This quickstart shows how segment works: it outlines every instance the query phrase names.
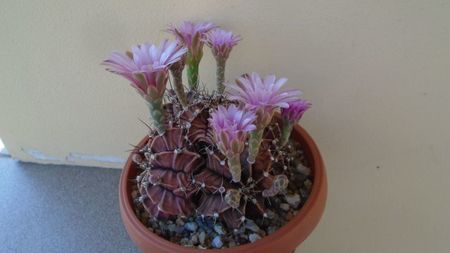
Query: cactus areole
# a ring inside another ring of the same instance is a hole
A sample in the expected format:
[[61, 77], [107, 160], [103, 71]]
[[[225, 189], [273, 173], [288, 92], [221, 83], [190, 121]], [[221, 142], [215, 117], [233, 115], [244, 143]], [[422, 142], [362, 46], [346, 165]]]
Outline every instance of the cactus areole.
[[[319, 221], [325, 206], [326, 194], [326, 180], [324, 164], [313, 139], [296, 123], [311, 104], [291, 112], [289, 106], [299, 104], [301, 91], [294, 89], [282, 89], [287, 78], [276, 78], [273, 74], [261, 78], [258, 73], [244, 74], [233, 83], [225, 82], [225, 64], [232, 48], [240, 41], [240, 37], [209, 23], [184, 22], [181, 26], [172, 26], [167, 30], [175, 35], [176, 41], [164, 41], [158, 46], [147, 43], [136, 46], [124, 54], [115, 52], [103, 64], [107, 66], [107, 70], [125, 77], [144, 99], [149, 110], [149, 133], [132, 151], [121, 176], [119, 194], [121, 214], [128, 233], [142, 251], [152, 253], [195, 252], [222, 248], [221, 252], [272, 252], [289, 253], [309, 235]], [[199, 86], [199, 73], [198, 68], [204, 44], [210, 47], [218, 63], [217, 91], [209, 92]], [[189, 80], [185, 85], [182, 76], [185, 64]]]

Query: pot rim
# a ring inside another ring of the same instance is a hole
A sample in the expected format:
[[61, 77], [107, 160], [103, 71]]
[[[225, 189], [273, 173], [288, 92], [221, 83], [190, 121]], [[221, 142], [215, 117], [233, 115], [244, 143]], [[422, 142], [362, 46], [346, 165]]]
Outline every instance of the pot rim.
[[[273, 243], [282, 239], [285, 235], [299, 226], [303, 226], [306, 222], [311, 210], [319, 200], [318, 196], [324, 193], [320, 191], [327, 191], [327, 186], [325, 166], [317, 145], [309, 134], [301, 126], [297, 124], [294, 128], [293, 134], [295, 138], [303, 138], [302, 143], [306, 144], [306, 152], [310, 152], [311, 159], [310, 163], [313, 173], [313, 180], [312, 189], [308, 198], [303, 206], [294, 217], [294, 218], [277, 230], [272, 234], [268, 235], [253, 243], [249, 243], [230, 248], [218, 249], [202, 249], [185, 247], [167, 240], [152, 232], [145, 226], [141, 222], [135, 215], [127, 189], [130, 182], [128, 179], [130, 174], [132, 163], [131, 154], [128, 158], [121, 176], [119, 186], [120, 206], [122, 217], [126, 216], [134, 228], [138, 231], [141, 238], [149, 243], [155, 244], [159, 247], [165, 249], [169, 252], [191, 253], [206, 252], [219, 252], [226, 253], [245, 252], [251, 249], [252, 251], [259, 252], [258, 249], [262, 249]], [[147, 136], [138, 143], [139, 148], [148, 141], [149, 137]]]

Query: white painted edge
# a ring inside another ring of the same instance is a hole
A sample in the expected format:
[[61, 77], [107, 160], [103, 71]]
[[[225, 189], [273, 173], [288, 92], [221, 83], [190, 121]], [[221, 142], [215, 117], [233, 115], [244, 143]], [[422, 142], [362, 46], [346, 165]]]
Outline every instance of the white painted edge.
[[65, 162], [75, 163], [82, 162], [95, 162], [100, 163], [117, 164], [121, 165], [125, 163], [125, 159], [115, 156], [105, 155], [101, 155], [85, 154], [81, 153], [71, 152], [63, 158], [49, 155], [44, 153], [37, 149], [21, 148], [22, 151], [27, 154], [32, 158], [39, 161], [57, 163], [65, 164]]

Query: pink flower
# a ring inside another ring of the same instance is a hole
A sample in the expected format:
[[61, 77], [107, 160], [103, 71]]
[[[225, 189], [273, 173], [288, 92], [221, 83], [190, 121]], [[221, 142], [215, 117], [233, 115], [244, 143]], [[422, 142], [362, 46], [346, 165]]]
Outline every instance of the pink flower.
[[280, 90], [287, 80], [286, 78], [281, 78], [277, 80], [274, 75], [268, 75], [263, 79], [256, 73], [254, 72], [249, 75], [245, 75], [237, 79], [235, 84], [228, 84], [226, 87], [226, 92], [230, 99], [237, 100], [245, 104], [247, 108], [253, 111], [261, 110], [266, 113], [271, 114], [275, 108], [279, 107], [282, 108], [289, 108], [289, 102], [296, 101], [301, 93], [298, 89]]
[[182, 47], [176, 42], [170, 42], [164, 39], [158, 48], [155, 44], [142, 44], [132, 47], [131, 53], [124, 54], [117, 52], [113, 52], [109, 59], [105, 60], [102, 64], [107, 66], [107, 70], [113, 73], [121, 75], [130, 81], [132, 86], [143, 96], [160, 97], [164, 94], [168, 76], [168, 70], [169, 66], [179, 61], [187, 51], [187, 49]]
[[214, 56], [218, 61], [219, 59], [226, 60], [229, 56], [229, 54], [234, 46], [238, 44], [241, 39], [241, 37], [232, 33], [231, 31], [227, 31], [220, 29], [215, 29], [210, 32], [206, 34], [205, 42], [212, 50]]
[[[255, 113], [248, 111], [242, 110], [238, 108], [233, 104], [226, 108], [220, 105], [215, 112], [211, 113], [211, 117], [209, 118], [210, 126], [214, 129], [216, 141], [218, 142], [219, 149], [226, 155], [229, 152], [236, 153], [235, 151], [239, 153], [242, 152], [247, 137], [247, 133], [251, 131], [256, 129], [256, 127], [253, 123], [256, 118]], [[237, 151], [233, 149], [233, 143], [240, 146]]]
[[194, 38], [198, 33], [202, 39], [203, 37], [204, 39], [204, 35], [211, 30], [217, 27], [217, 26], [212, 23], [208, 22], [203, 22], [195, 23], [188, 21], [184, 21], [179, 27], [172, 25], [168, 28], [168, 31], [172, 33], [176, 36], [177, 40], [189, 48], [193, 46]]
[[297, 100], [290, 102], [289, 103], [289, 107], [287, 108], [282, 108], [281, 113], [282, 117], [292, 123], [296, 123], [300, 120], [303, 115], [305, 111], [311, 107], [311, 103], [306, 100], [298, 99]]
[[205, 34], [211, 30], [218, 27], [212, 23], [208, 22], [203, 22], [195, 23], [188, 21], [184, 21], [179, 27], [172, 25], [168, 28], [168, 31], [175, 35], [176, 39], [182, 44], [188, 48], [192, 58], [196, 60], [196, 61], [200, 61], [202, 56], [203, 40], [205, 38]]

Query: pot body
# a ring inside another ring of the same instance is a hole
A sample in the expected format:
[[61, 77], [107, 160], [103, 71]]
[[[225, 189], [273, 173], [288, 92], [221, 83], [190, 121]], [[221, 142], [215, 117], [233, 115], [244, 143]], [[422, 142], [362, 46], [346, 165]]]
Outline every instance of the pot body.
[[[231, 248], [215, 250], [204, 250], [184, 247], [166, 240], [151, 232], [138, 220], [133, 210], [131, 194], [132, 188], [131, 183], [131, 179], [135, 179], [138, 173], [138, 169], [129, 157], [122, 172], [119, 185], [119, 197], [121, 216], [126, 229], [130, 237], [144, 253], [190, 253], [209, 252], [232, 253], [292, 253], [298, 245], [304, 241], [317, 225], [324, 211], [327, 193], [327, 185], [325, 167], [319, 151], [314, 141], [303, 128], [298, 125], [296, 125], [290, 137], [301, 143], [313, 174], [313, 183], [311, 193], [305, 204], [294, 218], [274, 233], [255, 242]], [[147, 136], [137, 146], [142, 147], [149, 141]]]

